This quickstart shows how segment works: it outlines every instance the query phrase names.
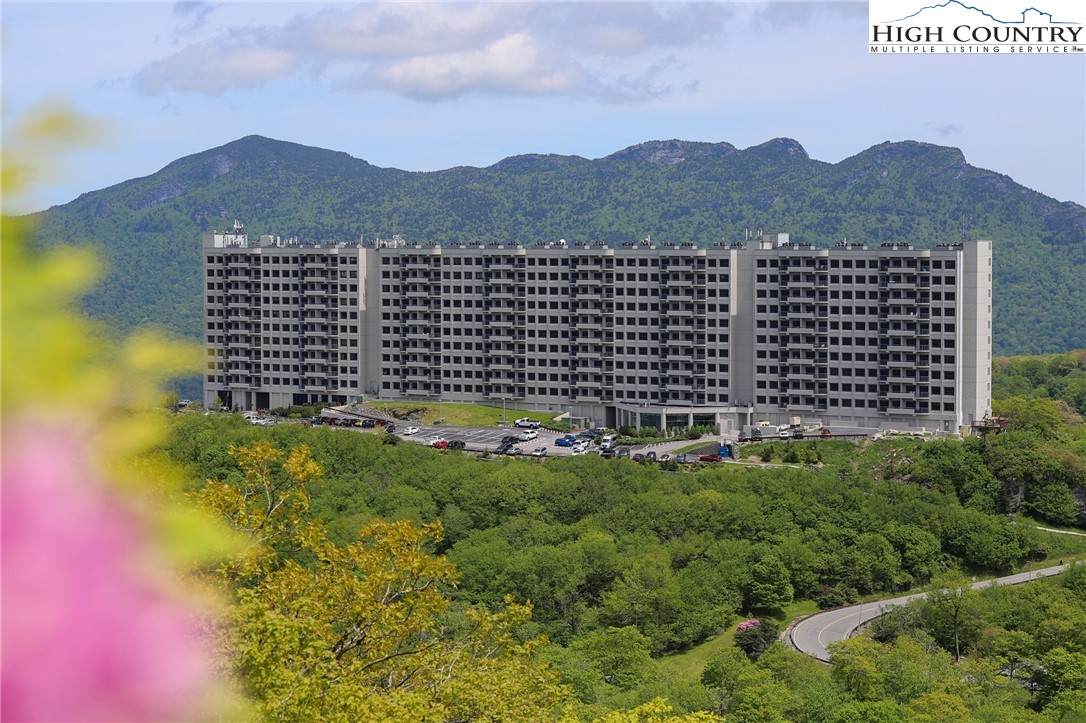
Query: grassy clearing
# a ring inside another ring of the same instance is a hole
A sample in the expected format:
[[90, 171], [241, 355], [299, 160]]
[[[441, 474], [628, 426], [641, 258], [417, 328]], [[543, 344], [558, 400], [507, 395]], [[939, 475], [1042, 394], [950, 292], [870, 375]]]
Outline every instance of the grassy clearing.
[[660, 659], [660, 664], [670, 669], [684, 680], [697, 681], [700, 677], [709, 658], [718, 651], [734, 645], [734, 636], [735, 628], [734, 626], [685, 652], [666, 656]]
[[[424, 423], [430, 425], [441, 423], [451, 426], [496, 426], [501, 424], [503, 419], [503, 409], [499, 407], [495, 408], [476, 404], [446, 403], [387, 402], [376, 402], [372, 406], [377, 409], [400, 414], [410, 414], [421, 418]], [[542, 422], [550, 421], [555, 416], [548, 412], [532, 412], [508, 408], [504, 412], [505, 421], [510, 424], [517, 419], [525, 417]]]
[[[733, 645], [736, 626], [744, 618], [740, 618], [727, 630], [687, 651], [663, 657], [659, 662], [685, 680], [698, 681], [709, 658], [717, 652]], [[778, 623], [782, 632], [789, 623], [798, 618], [818, 612], [817, 604], [810, 600], [802, 600], [791, 603], [783, 610], [761, 616], [771, 618]]]
[[[1082, 559], [1086, 554], [1086, 537], [1082, 536], [1055, 533], [1038, 530], [1037, 534], [1042, 536], [1047, 546], [1047, 564], [1058, 564], [1060, 560], [1069, 561], [1073, 559]], [[1045, 566], [1041, 563], [1036, 562], [1033, 566]]]

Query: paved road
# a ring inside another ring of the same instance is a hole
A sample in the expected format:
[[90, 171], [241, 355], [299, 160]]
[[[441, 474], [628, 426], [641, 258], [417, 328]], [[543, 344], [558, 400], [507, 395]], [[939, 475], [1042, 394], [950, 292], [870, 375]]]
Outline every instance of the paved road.
[[[918, 593], [907, 596], [827, 611], [813, 615], [797, 622], [788, 629], [787, 634], [793, 645], [799, 650], [823, 662], [830, 662], [827, 647], [830, 643], [850, 637], [861, 626], [897, 606], [903, 605], [911, 600], [925, 597], [927, 593]], [[997, 583], [1010, 585], [1025, 583], [1033, 579], [1054, 575], [1066, 569], [1070, 565], [1064, 564], [1003, 577], [992, 580], [986, 580], [973, 583], [972, 588], [981, 589]]]

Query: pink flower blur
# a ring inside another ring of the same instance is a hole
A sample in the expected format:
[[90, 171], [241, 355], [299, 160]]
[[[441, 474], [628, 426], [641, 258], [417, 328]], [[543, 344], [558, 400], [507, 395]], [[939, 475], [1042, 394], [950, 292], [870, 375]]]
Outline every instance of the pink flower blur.
[[760, 621], [756, 619], [752, 619], [741, 622], [737, 627], [738, 630], [744, 630], [759, 626], [760, 625]]
[[197, 614], [155, 588], [137, 568], [147, 542], [136, 519], [125, 513], [96, 470], [81, 439], [82, 429], [5, 424], [3, 444], [2, 569], [3, 573], [2, 672], [0, 715], [4, 721], [84, 721], [189, 720], [199, 715], [198, 702], [210, 680], [210, 657], [202, 647]]

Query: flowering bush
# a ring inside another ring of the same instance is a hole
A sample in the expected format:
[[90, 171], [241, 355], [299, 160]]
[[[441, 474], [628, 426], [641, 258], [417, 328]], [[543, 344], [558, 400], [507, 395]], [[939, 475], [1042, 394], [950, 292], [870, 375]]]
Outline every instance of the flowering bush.
[[776, 639], [779, 631], [778, 627], [772, 620], [764, 619], [750, 619], [739, 624], [734, 637], [735, 645], [745, 652], [752, 661], [756, 661]]

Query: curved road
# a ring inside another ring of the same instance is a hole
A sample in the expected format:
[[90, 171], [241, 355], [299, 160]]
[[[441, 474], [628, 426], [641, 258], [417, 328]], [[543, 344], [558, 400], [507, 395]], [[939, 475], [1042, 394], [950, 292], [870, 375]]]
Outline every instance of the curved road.
[[[829, 662], [830, 657], [827, 647], [830, 643], [850, 637], [861, 626], [897, 606], [903, 605], [914, 599], [925, 597], [928, 593], [917, 593], [901, 597], [862, 604], [828, 611], [810, 616], [793, 624], [787, 631], [788, 638], [797, 649], [823, 662]], [[998, 578], [976, 582], [970, 586], [974, 589], [980, 589], [996, 584], [1022, 584], [1033, 579], [1055, 575], [1068, 568], [1070, 563]]]

